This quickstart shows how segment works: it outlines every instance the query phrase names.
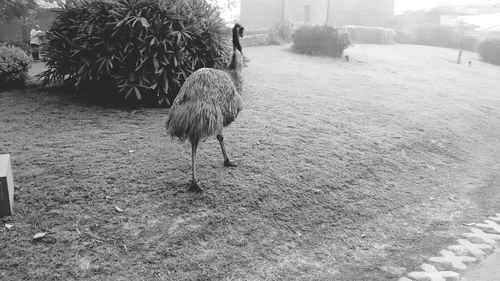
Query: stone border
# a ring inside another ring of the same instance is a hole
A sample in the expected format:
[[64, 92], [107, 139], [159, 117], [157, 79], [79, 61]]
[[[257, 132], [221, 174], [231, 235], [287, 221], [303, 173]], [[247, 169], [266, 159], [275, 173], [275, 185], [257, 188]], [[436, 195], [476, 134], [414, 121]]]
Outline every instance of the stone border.
[[494, 217], [490, 217], [482, 223], [473, 224], [470, 230], [471, 232], [462, 234], [466, 239], [457, 239], [458, 244], [449, 246], [439, 252], [441, 256], [432, 257], [428, 259], [428, 263], [421, 264], [422, 271], [409, 272], [406, 277], [399, 278], [399, 281], [438, 281], [459, 280], [461, 276], [460, 271], [466, 270], [469, 264], [482, 260], [488, 255], [492, 253], [500, 240], [500, 213], [496, 213]]

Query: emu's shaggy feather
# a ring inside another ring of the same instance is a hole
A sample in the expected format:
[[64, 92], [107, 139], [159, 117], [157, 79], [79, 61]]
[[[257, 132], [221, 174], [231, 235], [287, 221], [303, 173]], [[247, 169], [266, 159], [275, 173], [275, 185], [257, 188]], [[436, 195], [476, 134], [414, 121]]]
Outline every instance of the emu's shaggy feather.
[[238, 75], [232, 71], [226, 71], [208, 68], [203, 68], [193, 73], [185, 82], [181, 88], [178, 96], [175, 100], [169, 112], [165, 125], [169, 134], [173, 137], [177, 137], [182, 141], [188, 139], [192, 142], [196, 142], [200, 140], [204, 140], [210, 136], [223, 131], [223, 127], [227, 126], [236, 119], [237, 115], [242, 109], [241, 95], [242, 81], [238, 81]]
[[168, 133], [173, 137], [178, 137], [181, 141], [190, 140], [192, 149], [192, 180], [189, 190], [195, 192], [202, 192], [196, 176], [196, 152], [200, 140], [204, 140], [212, 135], [216, 135], [222, 150], [224, 158], [224, 167], [237, 167], [228, 158], [225, 148], [223, 134], [223, 128], [233, 122], [242, 108], [241, 94], [243, 86], [243, 57], [238, 38], [243, 36], [244, 27], [236, 23], [233, 29], [233, 54], [231, 62], [227, 70], [220, 70], [208, 68], [199, 69], [189, 76], [182, 86], [168, 114], [165, 125]]

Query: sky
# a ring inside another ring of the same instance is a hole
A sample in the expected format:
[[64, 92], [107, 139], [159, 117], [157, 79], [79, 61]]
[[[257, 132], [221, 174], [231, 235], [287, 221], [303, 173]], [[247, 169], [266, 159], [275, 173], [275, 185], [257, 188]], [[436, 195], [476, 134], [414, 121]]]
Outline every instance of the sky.
[[[403, 14], [405, 11], [426, 9], [439, 6], [460, 5], [489, 5], [493, 6], [497, 4], [500, 8], [500, 0], [395, 0], [395, 14]], [[500, 24], [500, 14], [492, 14], [490, 15], [471, 17], [464, 17], [464, 21], [478, 25], [482, 27], [497, 26]], [[237, 1], [237, 8], [232, 11], [223, 11], [222, 16], [225, 20], [231, 21], [239, 11], [239, 1]], [[44, 7], [49, 7], [53, 5], [47, 3], [43, 0], [35, 0]], [[215, 0], [215, 2], [220, 2], [224, 7], [227, 0]]]
[[[418, 10], [422, 9], [431, 8], [441, 5], [492, 5], [492, 6], [496, 4], [500, 5], [500, 0], [395, 0], [395, 10], [396, 14], [401, 14], [405, 11], [412, 10]], [[50, 4], [42, 0], [36, 0], [44, 7], [49, 7], [55, 4]], [[218, 2], [225, 2], [225, 0], [215, 0]]]
[[500, 0], [395, 0], [395, 10], [396, 14], [400, 14], [405, 11], [412, 10], [417, 10], [436, 7], [436, 6], [447, 5], [445, 6], [452, 5], [492, 5], [492, 6], [496, 4], [500, 5]]

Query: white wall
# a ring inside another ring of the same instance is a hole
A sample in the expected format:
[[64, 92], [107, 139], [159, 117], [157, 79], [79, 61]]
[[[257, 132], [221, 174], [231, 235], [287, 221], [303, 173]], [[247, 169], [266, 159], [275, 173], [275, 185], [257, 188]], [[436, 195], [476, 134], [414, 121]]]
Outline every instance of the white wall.
[[305, 22], [305, 6], [310, 6], [310, 19], [311, 19], [309, 23], [314, 24], [325, 24], [327, 20], [327, 12], [328, 0], [286, 0], [285, 5], [285, 19], [291, 19], [297, 22]]
[[275, 22], [279, 21], [282, 17], [282, 0], [241, 0], [241, 8], [240, 23], [247, 29], [253, 29], [268, 28], [272, 26]]

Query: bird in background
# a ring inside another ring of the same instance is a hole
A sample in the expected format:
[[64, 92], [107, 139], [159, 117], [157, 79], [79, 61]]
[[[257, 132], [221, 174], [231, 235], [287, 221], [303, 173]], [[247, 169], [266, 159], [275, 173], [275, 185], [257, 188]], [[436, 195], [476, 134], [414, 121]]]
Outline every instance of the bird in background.
[[200, 141], [204, 141], [209, 137], [215, 135], [221, 147], [224, 160], [224, 167], [236, 167], [237, 165], [230, 161], [227, 155], [224, 143], [223, 128], [231, 124], [237, 117], [242, 108], [243, 71], [244, 61], [239, 38], [243, 37], [244, 27], [239, 24], [235, 24], [232, 31], [233, 54], [228, 68], [224, 70], [209, 68], [201, 68], [190, 75], [182, 86], [169, 111], [165, 125], [168, 134], [182, 141], [189, 140], [192, 148], [192, 178], [189, 191], [194, 192], [203, 192], [197, 178], [196, 163], [196, 153]]

